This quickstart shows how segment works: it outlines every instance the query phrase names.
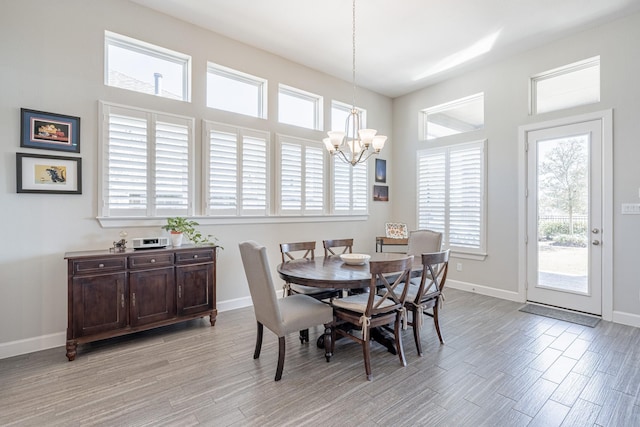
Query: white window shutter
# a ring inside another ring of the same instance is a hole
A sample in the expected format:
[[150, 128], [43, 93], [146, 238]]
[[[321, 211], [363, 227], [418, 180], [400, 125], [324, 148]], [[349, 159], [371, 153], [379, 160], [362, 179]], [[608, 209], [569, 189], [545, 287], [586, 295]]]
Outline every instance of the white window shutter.
[[486, 250], [485, 197], [485, 166], [486, 162], [485, 141], [480, 141], [418, 151], [418, 228], [444, 232], [444, 246], [460, 252], [484, 254]]
[[249, 136], [244, 136], [242, 142], [242, 213], [249, 215], [266, 215], [268, 210], [267, 198], [268, 194], [268, 161], [267, 141], [265, 138]]
[[324, 193], [325, 181], [324, 177], [325, 165], [325, 152], [324, 148], [306, 147], [305, 164], [305, 211], [311, 213], [311, 212], [320, 213], [324, 211]]
[[209, 150], [208, 209], [208, 215], [236, 215], [238, 208], [238, 187], [237, 183], [238, 153], [238, 146], [236, 134], [234, 133], [211, 130], [208, 133]]
[[303, 207], [302, 198], [302, 185], [303, 181], [302, 172], [302, 146], [298, 144], [280, 143], [280, 208], [282, 212], [292, 212], [301, 213]]
[[106, 203], [105, 216], [124, 215], [141, 216], [147, 214], [148, 200], [148, 174], [147, 121], [145, 117], [135, 117], [109, 113], [108, 118], [108, 138], [106, 150]]
[[181, 215], [187, 215], [189, 211], [190, 180], [189, 171], [189, 127], [185, 125], [158, 121], [155, 127], [156, 134], [155, 159], [156, 213], [160, 215], [164, 214], [172, 216]]

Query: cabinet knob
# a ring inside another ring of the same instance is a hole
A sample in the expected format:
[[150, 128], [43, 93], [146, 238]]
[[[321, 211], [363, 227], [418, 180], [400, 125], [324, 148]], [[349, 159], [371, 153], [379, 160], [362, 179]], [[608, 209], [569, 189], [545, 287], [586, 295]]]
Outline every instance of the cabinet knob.
[[101, 263], [97, 266], [100, 268], [104, 268], [105, 265], [102, 263]]
[[193, 258], [196, 259], [198, 258], [198, 255], [194, 255]]
[[157, 261], [155, 259], [151, 259], [150, 261], [151, 263], [155, 263]]

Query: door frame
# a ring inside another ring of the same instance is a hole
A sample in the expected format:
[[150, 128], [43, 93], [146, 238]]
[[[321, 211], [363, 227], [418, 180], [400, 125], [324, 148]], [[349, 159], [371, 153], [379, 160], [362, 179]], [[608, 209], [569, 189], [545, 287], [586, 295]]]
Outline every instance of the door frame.
[[518, 295], [521, 302], [525, 302], [527, 295], [526, 285], [527, 281], [527, 167], [528, 154], [526, 148], [529, 132], [594, 120], [602, 120], [602, 150], [601, 154], [602, 166], [602, 228], [601, 232], [602, 248], [602, 319], [608, 321], [612, 321], [613, 311], [613, 153], [613, 111], [609, 109], [595, 112], [523, 125], [518, 128], [518, 275]]

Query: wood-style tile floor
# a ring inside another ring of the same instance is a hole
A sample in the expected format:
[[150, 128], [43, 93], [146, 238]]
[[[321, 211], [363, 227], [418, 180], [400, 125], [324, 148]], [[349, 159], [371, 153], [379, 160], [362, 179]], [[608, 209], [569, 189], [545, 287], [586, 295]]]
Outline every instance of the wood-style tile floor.
[[[0, 360], [0, 425], [39, 426], [163, 426], [209, 425], [214, 426], [355, 426], [619, 426], [640, 426], [640, 329], [606, 322], [591, 328], [519, 312], [521, 304], [449, 289], [441, 318], [445, 345], [439, 345], [430, 318], [423, 328], [425, 355], [418, 358], [410, 329], [403, 334], [408, 367], [402, 367], [397, 358], [375, 343], [372, 356], [373, 382], [366, 381], [360, 347], [349, 340], [340, 340], [330, 364], [314, 343], [301, 345], [296, 334], [289, 336], [283, 381], [274, 382], [277, 354], [277, 338], [266, 329], [261, 359], [252, 360], [256, 326], [251, 307], [222, 313], [213, 329], [206, 318], [139, 334], [80, 346], [76, 361], [68, 363], [63, 347]], [[310, 332], [312, 341], [322, 332], [319, 328]]]

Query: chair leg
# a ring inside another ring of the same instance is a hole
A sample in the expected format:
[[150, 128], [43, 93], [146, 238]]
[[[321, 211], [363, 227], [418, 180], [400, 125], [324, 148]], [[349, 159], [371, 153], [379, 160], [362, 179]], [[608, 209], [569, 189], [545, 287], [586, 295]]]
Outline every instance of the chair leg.
[[[370, 339], [362, 341], [365, 369], [367, 380], [372, 381], [373, 379], [371, 368], [370, 351]], [[366, 336], [371, 335], [368, 330]], [[363, 326], [363, 330], [364, 328], [367, 326]], [[364, 336], [364, 329], [363, 334]]]
[[421, 356], [423, 355], [421, 344], [420, 331], [420, 323], [418, 317], [422, 315], [422, 314], [419, 308], [413, 307], [411, 311], [412, 311], [412, 325], [414, 338], [418, 355]]
[[398, 355], [402, 366], [407, 366], [406, 360], [404, 354], [402, 340], [402, 313], [403, 312], [399, 311], [396, 316], [396, 320], [394, 329], [395, 337], [395, 341]]
[[285, 337], [279, 337], [279, 351], [277, 368], [275, 377], [275, 381], [279, 381], [281, 379], [283, 371], [285, 355]]
[[435, 304], [433, 308], [433, 315], [435, 328], [441, 344], [444, 344], [444, 341], [442, 337], [439, 325], [438, 311], [439, 301], [440, 303], [439, 298], [438, 298], [435, 303]]
[[305, 342], [309, 342], [309, 329], [299, 330], [299, 338], [302, 345]]
[[325, 355], [326, 361], [329, 362], [332, 355], [333, 340], [332, 339], [333, 332], [332, 329], [331, 324], [325, 324], [324, 339], [324, 343]]
[[257, 331], [256, 342], [253, 359], [258, 359], [260, 355], [263, 337], [263, 325], [259, 322], [257, 322]]

